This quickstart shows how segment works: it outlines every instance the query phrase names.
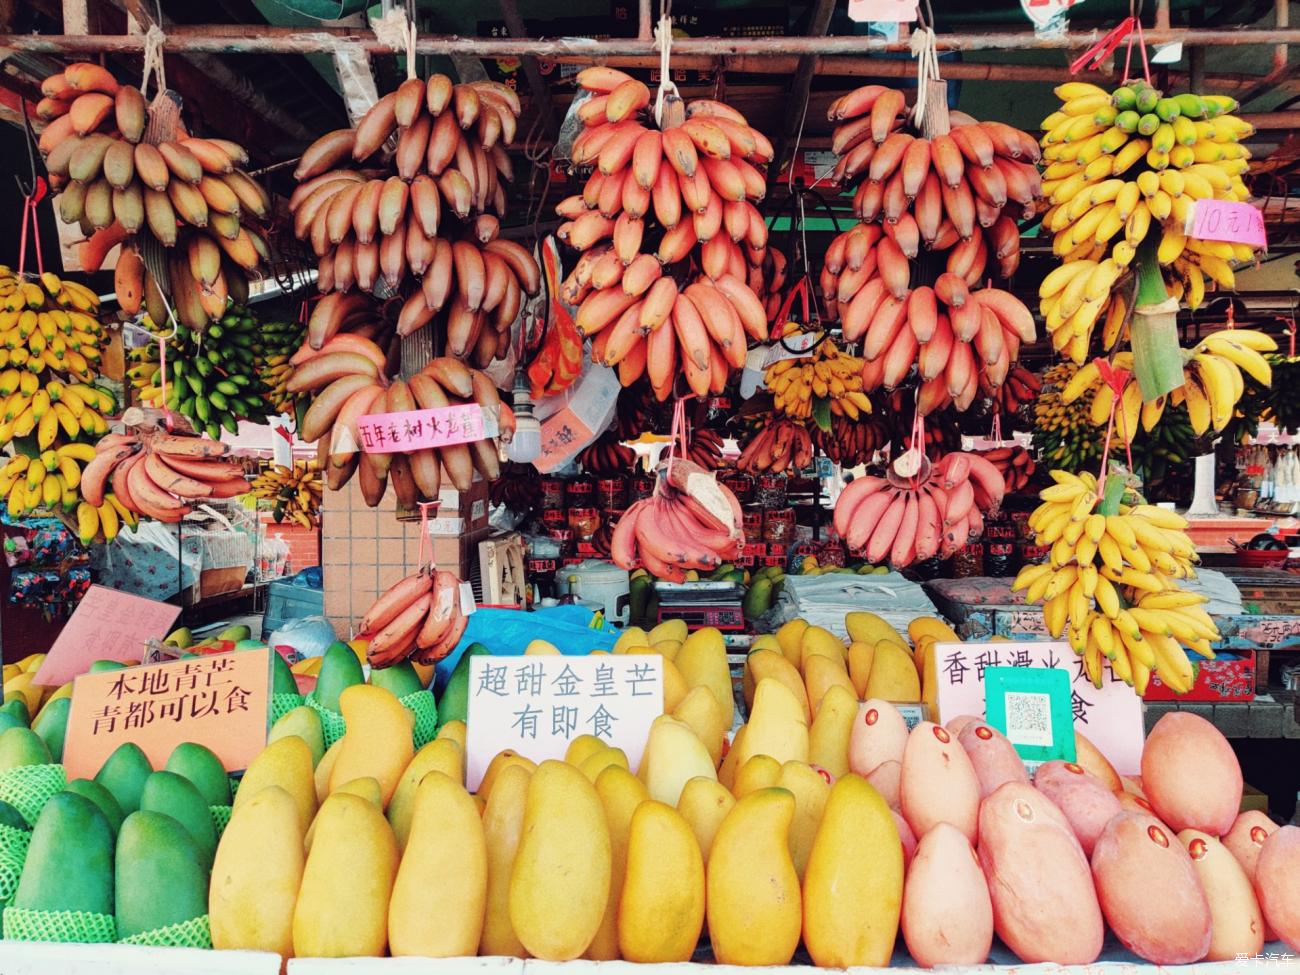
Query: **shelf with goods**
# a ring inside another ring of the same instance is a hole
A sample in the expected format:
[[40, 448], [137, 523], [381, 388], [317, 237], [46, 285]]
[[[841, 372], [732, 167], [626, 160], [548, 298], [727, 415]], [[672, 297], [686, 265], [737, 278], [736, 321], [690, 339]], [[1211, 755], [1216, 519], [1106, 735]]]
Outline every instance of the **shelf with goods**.
[[[155, 219], [118, 275], [156, 323], [179, 312], [182, 327], [133, 351], [127, 379], [138, 397], [195, 425], [152, 416], [102, 440], [83, 481], [90, 503], [120, 483], [130, 509], [168, 526], [215, 494], [251, 495], [270, 523], [319, 528], [324, 617], [307, 643], [268, 652], [267, 737], [243, 763], [227, 761], [228, 736], [128, 739], [97, 769], [62, 751], [72, 688], [34, 686], [35, 657], [5, 675], [21, 705], [1, 714], [0, 800], [3, 933], [10, 943], [81, 938], [101, 965], [315, 969], [416, 965], [468, 968], [707, 963], [805, 968], [1127, 964], [1215, 971], [1300, 948], [1299, 834], [1260, 811], [1247, 744], [1294, 731], [1293, 700], [1267, 686], [1300, 623], [1258, 578], [1194, 573], [1193, 527], [1166, 506], [1188, 500], [1186, 461], [1219, 437], [1235, 442], [1247, 375], [1266, 385], [1272, 328], [1213, 331], [1172, 355], [1167, 295], [1228, 287], [1243, 253], [1183, 235], [1193, 196], [1241, 196], [1246, 131], [1221, 98], [1064, 83], [1044, 144], [1009, 123], [977, 120], [937, 77], [944, 36], [917, 32], [921, 98], [879, 83], [799, 96], [828, 111], [830, 232], [808, 218], [817, 193], [766, 171], [800, 135], [782, 118], [771, 130], [729, 89], [675, 91], [665, 19], [660, 87], [603, 62], [577, 71], [566, 159], [525, 128], [539, 108], [511, 85], [421, 71], [419, 39], [396, 10], [407, 79], [384, 79], [375, 102], [313, 142], [275, 183], [292, 227], [259, 235], [270, 199], [241, 180], [201, 189], [240, 155], [220, 141], [179, 134], [202, 174], [174, 147], [166, 194], [187, 244], [165, 256], [174, 221]], [[69, 65], [44, 110], [76, 131], [67, 176], [101, 148], [111, 216], [133, 185], [117, 171], [134, 101], [105, 66]], [[1051, 753], [1040, 767], [1023, 728], [992, 711], [999, 663], [1029, 679], [1067, 678], [1053, 699]], [[251, 254], [303, 265], [319, 294], [295, 315], [249, 315], [237, 300]], [[288, 467], [233, 462], [220, 430], [284, 411], [315, 452]], [[168, 665], [212, 671], [264, 646], [243, 629], [196, 643], [175, 631]], [[1023, 231], [1037, 228], [1069, 273], [1046, 272], [1036, 311], [1020, 298], [1047, 256]], [[98, 233], [105, 190], [62, 186]], [[1045, 369], [1038, 322], [1072, 362]], [[55, 949], [16, 947], [19, 964], [47, 963]], [[249, 31], [250, 47], [303, 39]], [[1255, 669], [1225, 678], [1214, 668], [1241, 658]], [[437, 881], [441, 900], [431, 924], [426, 891]], [[157, 873], [142, 884], [134, 849]]]

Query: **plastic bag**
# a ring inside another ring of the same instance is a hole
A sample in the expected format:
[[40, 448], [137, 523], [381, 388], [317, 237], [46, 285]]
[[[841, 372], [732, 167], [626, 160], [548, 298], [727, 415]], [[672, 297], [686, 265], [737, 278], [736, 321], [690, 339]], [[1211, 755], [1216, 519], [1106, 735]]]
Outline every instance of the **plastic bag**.
[[286, 646], [292, 647], [302, 658], [323, 656], [326, 650], [337, 638], [332, 624], [323, 616], [317, 615], [292, 620], [271, 633], [267, 641], [271, 647]]

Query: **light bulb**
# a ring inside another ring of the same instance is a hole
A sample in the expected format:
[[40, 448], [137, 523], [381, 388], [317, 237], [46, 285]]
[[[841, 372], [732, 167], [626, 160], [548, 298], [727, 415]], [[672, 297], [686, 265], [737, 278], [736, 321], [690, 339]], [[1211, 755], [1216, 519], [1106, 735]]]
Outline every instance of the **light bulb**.
[[517, 377], [513, 392], [513, 407], [516, 418], [516, 428], [513, 438], [505, 447], [506, 456], [512, 461], [518, 463], [531, 463], [541, 455], [541, 424], [533, 414], [533, 404], [528, 386], [521, 377]]

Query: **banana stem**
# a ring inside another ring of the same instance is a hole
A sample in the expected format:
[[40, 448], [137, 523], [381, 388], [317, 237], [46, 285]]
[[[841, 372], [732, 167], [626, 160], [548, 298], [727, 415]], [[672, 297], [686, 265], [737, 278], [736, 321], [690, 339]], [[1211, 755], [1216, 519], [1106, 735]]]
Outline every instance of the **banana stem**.
[[1103, 515], [1118, 515], [1120, 503], [1125, 489], [1125, 479], [1121, 474], [1108, 474], [1104, 483], [1102, 497], [1097, 512]]
[[1183, 385], [1183, 367], [1176, 322], [1178, 302], [1167, 293], [1158, 263], [1156, 235], [1148, 235], [1139, 248], [1137, 258], [1138, 287], [1134, 312], [1131, 324], [1131, 342], [1134, 358], [1134, 372], [1144, 402], [1149, 402]]

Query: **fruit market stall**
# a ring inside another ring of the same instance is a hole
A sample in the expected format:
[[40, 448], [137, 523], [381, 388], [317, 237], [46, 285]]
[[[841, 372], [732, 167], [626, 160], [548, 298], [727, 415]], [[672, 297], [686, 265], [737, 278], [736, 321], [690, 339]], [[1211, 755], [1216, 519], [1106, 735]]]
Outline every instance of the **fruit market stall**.
[[11, 605], [52, 621], [48, 643], [0, 621], [0, 969], [318, 973], [386, 969], [583, 974], [633, 965], [975, 971], [1300, 972], [1300, 568], [1294, 185], [1299, 177], [1289, 3], [1132, 5], [903, 3], [526, 5], [239, 3], [39, 2], [0, 12], [4, 120], [15, 124], [17, 198], [0, 198], [21, 231], [0, 256], [0, 479]]

